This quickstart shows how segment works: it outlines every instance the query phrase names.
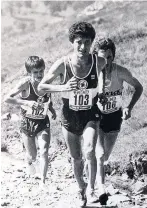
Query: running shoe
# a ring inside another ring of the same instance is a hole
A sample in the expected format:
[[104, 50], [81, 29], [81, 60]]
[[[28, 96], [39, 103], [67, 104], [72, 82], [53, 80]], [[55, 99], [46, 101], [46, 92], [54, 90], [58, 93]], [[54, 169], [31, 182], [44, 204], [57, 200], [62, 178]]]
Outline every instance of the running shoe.
[[87, 200], [86, 195], [85, 191], [86, 193], [86, 188], [83, 189], [78, 191], [79, 203], [80, 207], [82, 207], [86, 206]]
[[86, 194], [88, 203], [95, 203], [99, 201], [99, 199], [97, 195], [95, 193], [94, 189], [90, 189], [92, 190], [88, 190]]

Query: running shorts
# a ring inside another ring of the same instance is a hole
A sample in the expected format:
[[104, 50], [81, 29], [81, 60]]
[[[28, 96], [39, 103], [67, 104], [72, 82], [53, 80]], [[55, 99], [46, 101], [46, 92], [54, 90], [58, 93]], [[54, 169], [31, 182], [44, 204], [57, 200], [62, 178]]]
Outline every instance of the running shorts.
[[106, 133], [115, 132], [119, 132], [121, 127], [122, 121], [122, 109], [121, 109], [117, 111], [112, 113], [106, 114], [100, 113], [100, 128]]
[[48, 128], [50, 128], [50, 123], [49, 118], [47, 115], [45, 119], [29, 119], [31, 118], [22, 117], [20, 127], [20, 131], [24, 133], [28, 136], [30, 137], [34, 137], [37, 136], [38, 133]]
[[64, 127], [70, 132], [77, 135], [82, 135], [85, 128], [88, 122], [93, 121], [95, 123], [97, 121], [99, 121], [99, 113], [97, 105], [95, 105], [89, 110], [74, 111], [74, 110], [68, 108], [70, 107], [63, 105], [63, 107], [61, 111], [61, 123], [63, 127]]

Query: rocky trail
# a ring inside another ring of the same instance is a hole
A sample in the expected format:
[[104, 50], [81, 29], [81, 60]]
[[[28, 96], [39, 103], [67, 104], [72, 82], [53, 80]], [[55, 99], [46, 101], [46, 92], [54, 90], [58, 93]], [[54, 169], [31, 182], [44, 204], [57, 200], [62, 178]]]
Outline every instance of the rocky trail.
[[[46, 185], [45, 189], [40, 189], [39, 186], [40, 179], [36, 176], [29, 178], [27, 172], [26, 165], [24, 159], [24, 152], [22, 147], [19, 141], [17, 141], [15, 148], [12, 146], [10, 153], [2, 152], [1, 157], [1, 171], [2, 175], [1, 179], [1, 207], [14, 208], [34, 208], [38, 207], [43, 208], [78, 208], [77, 188], [75, 180], [72, 173], [72, 168], [70, 163], [68, 160], [68, 153], [65, 147], [61, 147], [58, 149], [50, 148], [50, 152], [49, 156], [51, 161], [49, 167], [47, 176]], [[147, 184], [147, 180], [143, 182], [140, 180], [134, 183], [133, 180], [127, 178], [127, 176], [124, 172], [124, 174], [120, 176], [116, 174], [107, 176], [107, 191], [109, 194], [109, 198], [107, 206], [102, 206], [98, 203], [85, 205], [88, 208], [98, 207], [125, 208], [147, 208], [147, 193], [142, 192], [147, 189], [145, 189], [145, 184]], [[131, 190], [127, 188], [131, 186]], [[140, 189], [140, 194], [138, 194]]]

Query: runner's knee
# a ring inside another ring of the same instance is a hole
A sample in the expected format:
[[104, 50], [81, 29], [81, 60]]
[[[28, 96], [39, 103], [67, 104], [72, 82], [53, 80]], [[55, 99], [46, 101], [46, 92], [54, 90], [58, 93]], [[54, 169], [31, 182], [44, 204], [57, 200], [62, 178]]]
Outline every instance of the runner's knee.
[[72, 160], [74, 160], [72, 159], [77, 160], [82, 158], [81, 153], [80, 151], [77, 151], [73, 149], [69, 149], [70, 155]]
[[109, 159], [110, 153], [108, 152], [109, 153], [105, 153], [105, 161], [107, 161]]
[[48, 134], [47, 135], [45, 131], [44, 131], [41, 138], [40, 137], [39, 143], [40, 151], [40, 155], [41, 157], [45, 157], [48, 156], [49, 143], [49, 139]]
[[105, 159], [105, 154], [103, 150], [96, 152], [96, 155], [97, 161], [104, 161]]
[[43, 146], [45, 147], [40, 148], [40, 156], [43, 157], [47, 157], [48, 155], [48, 144], [47, 144], [45, 145]]
[[84, 155], [86, 160], [92, 160], [95, 156], [95, 146], [90, 143], [88, 145], [87, 143], [84, 147]]
[[82, 158], [80, 157], [78, 158], [74, 158], [70, 159], [72, 160], [72, 163], [77, 164], [81, 164], [82, 162]]
[[34, 152], [34, 153], [29, 154], [31, 153], [26, 153], [26, 155], [27, 159], [30, 164], [35, 161], [36, 161], [37, 153], [38, 152]]
[[81, 154], [70, 154], [71, 158], [72, 163], [73, 162], [77, 162], [77, 163], [81, 161], [82, 161], [82, 157]]
[[86, 151], [85, 149], [85, 158], [88, 160], [92, 160], [95, 156], [95, 150], [91, 149], [87, 149]]

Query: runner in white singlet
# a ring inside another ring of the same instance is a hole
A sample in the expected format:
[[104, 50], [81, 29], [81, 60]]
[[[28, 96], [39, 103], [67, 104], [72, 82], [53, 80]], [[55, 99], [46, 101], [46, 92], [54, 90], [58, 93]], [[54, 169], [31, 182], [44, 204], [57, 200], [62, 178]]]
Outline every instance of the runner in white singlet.
[[[125, 120], [131, 117], [131, 112], [134, 106], [142, 94], [143, 88], [142, 86], [136, 78], [132, 76], [131, 72], [127, 69], [113, 62], [115, 55], [115, 46], [112, 40], [103, 38], [96, 43], [94, 52], [98, 53], [98, 56], [104, 58], [106, 63], [105, 68], [100, 72], [99, 81], [99, 98], [97, 104], [101, 113], [100, 125], [99, 132], [99, 136], [97, 142], [96, 152], [97, 160], [97, 182], [100, 192], [104, 194], [101, 195], [101, 200], [105, 200], [105, 196], [104, 178], [105, 178], [104, 171], [104, 161], [107, 161], [111, 153], [121, 127], [122, 120]], [[129, 104], [126, 108], [122, 109], [122, 97], [123, 87], [124, 81], [134, 87], [135, 91]]]

